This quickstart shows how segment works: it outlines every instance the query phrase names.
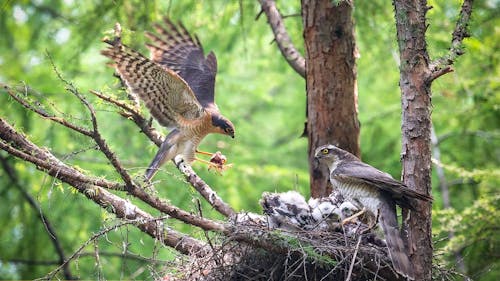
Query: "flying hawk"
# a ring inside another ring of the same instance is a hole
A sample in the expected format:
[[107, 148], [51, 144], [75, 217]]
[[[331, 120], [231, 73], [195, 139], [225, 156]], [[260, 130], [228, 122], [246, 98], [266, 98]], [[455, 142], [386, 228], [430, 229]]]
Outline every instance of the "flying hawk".
[[[115, 68], [132, 93], [139, 97], [144, 103], [152, 115], [161, 125], [171, 129], [145, 174], [147, 180], [151, 179], [162, 164], [178, 155], [182, 154], [184, 161], [190, 163], [197, 159], [195, 155], [197, 153], [212, 154], [197, 151], [197, 147], [206, 135], [212, 133], [218, 133], [234, 137], [234, 126], [226, 117], [222, 116], [214, 100], [214, 90], [217, 67], [217, 60], [215, 55], [212, 51], [205, 57], [202, 46], [197, 37], [191, 36], [182, 24], [175, 25], [168, 19], [164, 19], [164, 26], [159, 24], [154, 25], [157, 34], [145, 33], [152, 43], [147, 44], [151, 54], [150, 60], [138, 52], [122, 44], [120, 40], [106, 41], [110, 46], [101, 52], [105, 56], [113, 60]], [[198, 159], [203, 162], [220, 167], [220, 165]]]
[[325, 145], [317, 148], [315, 152], [315, 158], [329, 167], [330, 173], [330, 180], [333, 186], [337, 188], [345, 199], [349, 200], [353, 204], [362, 211], [356, 215], [366, 212], [373, 218], [378, 218], [380, 224], [383, 230], [389, 252], [394, 268], [398, 273], [411, 279], [414, 279], [414, 273], [401, 237], [397, 220], [396, 209], [396, 204], [406, 209], [415, 210], [415, 200], [420, 200], [428, 202], [433, 201], [430, 196], [418, 193], [410, 189], [403, 183], [394, 179], [388, 174], [360, 161], [357, 157], [352, 154], [333, 145]]

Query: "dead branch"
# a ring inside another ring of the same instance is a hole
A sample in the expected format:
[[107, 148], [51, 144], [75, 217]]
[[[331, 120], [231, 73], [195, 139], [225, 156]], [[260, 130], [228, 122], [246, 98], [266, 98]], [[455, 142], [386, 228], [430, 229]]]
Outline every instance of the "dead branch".
[[272, 0], [259, 0], [262, 9], [266, 15], [268, 19], [269, 25], [270, 25], [275, 37], [275, 40], [282, 54], [290, 66], [300, 75], [305, 78], [305, 60], [295, 47], [292, 42], [290, 37], [287, 32], [283, 22], [282, 16], [276, 6], [276, 3]]
[[469, 24], [472, 11], [473, 0], [464, 0], [460, 12], [459, 17], [456, 23], [455, 28], [452, 34], [451, 46], [448, 52], [445, 56], [439, 58], [430, 63], [429, 68], [431, 72], [428, 78], [428, 83], [429, 83], [441, 76], [445, 74], [453, 71], [452, 66], [458, 56], [464, 54], [463, 45], [463, 39], [470, 37], [469, 28]]

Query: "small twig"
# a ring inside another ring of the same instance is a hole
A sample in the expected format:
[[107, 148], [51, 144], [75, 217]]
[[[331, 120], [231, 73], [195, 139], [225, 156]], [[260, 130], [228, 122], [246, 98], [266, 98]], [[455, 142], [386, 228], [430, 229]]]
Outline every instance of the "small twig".
[[348, 274], [346, 280], [346, 281], [350, 281], [352, 273], [356, 259], [357, 254], [359, 249], [359, 247], [361, 240], [361, 234], [358, 238], [358, 240], [356, 246], [351, 263], [349, 269]]
[[131, 119], [150, 140], [154, 142], [157, 146], [161, 146], [162, 141], [162, 137], [155, 128], [151, 126], [151, 122], [147, 119], [143, 117], [139, 111], [135, 108], [124, 102], [119, 101], [111, 97], [96, 91], [90, 89], [90, 92], [105, 101], [115, 105], [124, 110], [118, 113], [127, 119]]
[[[82, 127], [76, 125], [72, 123], [61, 117], [59, 117], [49, 113], [38, 107], [36, 107], [30, 103], [25, 99], [16, 94], [16, 92], [21, 92], [21, 89], [15, 90], [6, 84], [0, 83], [0, 86], [16, 101], [24, 107], [29, 110], [39, 115], [44, 118], [60, 124], [68, 128], [87, 136], [91, 136], [92, 132]], [[28, 94], [29, 88], [24, 86], [24, 94]]]
[[[52, 280], [56, 274], [60, 271], [62, 267], [69, 263], [72, 260], [78, 256], [79, 256], [81, 251], [91, 243], [95, 241], [109, 232], [110, 232], [125, 225], [131, 224], [135, 224], [138, 222], [136, 221], [123, 221], [117, 224], [106, 228], [93, 235], [76, 250], [68, 259], [64, 261], [64, 263], [43, 277], [35, 280]], [[166, 218], [164, 217], [160, 217], [162, 218], [154, 218], [154, 220], [162, 220]], [[95, 256], [95, 251], [94, 254]]]
[[[291, 39], [286, 30], [282, 17], [273, 0], [259, 0], [260, 4], [268, 19], [269, 24], [274, 34], [275, 39], [280, 50], [282, 54], [290, 66], [300, 75], [303, 77], [305, 77], [306, 70], [304, 57], [300, 54], [293, 44]], [[256, 17], [258, 18], [260, 14]]]

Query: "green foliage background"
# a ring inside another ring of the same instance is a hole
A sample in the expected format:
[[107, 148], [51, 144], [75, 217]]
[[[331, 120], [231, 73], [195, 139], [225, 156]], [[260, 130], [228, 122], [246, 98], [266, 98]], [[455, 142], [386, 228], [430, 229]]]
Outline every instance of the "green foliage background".
[[[0, 4], [0, 82], [16, 85], [28, 85], [40, 93], [35, 98], [51, 110], [79, 124], [89, 125], [89, 117], [82, 106], [65, 88], [54, 72], [49, 55], [57, 69], [96, 105], [101, 129], [112, 148], [132, 174], [140, 176], [156, 152], [156, 147], [149, 142], [130, 121], [120, 118], [112, 108], [88, 94], [88, 90], [95, 89], [127, 99], [99, 51], [104, 47], [100, 39], [111, 32], [115, 22], [120, 22], [124, 31], [124, 42], [146, 54], [143, 31], [151, 29], [152, 23], [167, 15], [176, 20], [182, 20], [188, 29], [198, 35], [206, 51], [215, 50], [219, 65], [216, 88], [218, 104], [222, 112], [236, 125], [236, 140], [214, 135], [207, 137], [200, 148], [205, 150], [221, 149], [234, 166], [222, 176], [207, 171], [204, 165], [194, 164], [196, 171], [227, 201], [238, 210], [260, 212], [258, 201], [262, 192], [297, 190], [308, 197], [307, 139], [300, 138], [305, 122], [305, 81], [287, 65], [273, 41], [273, 36], [264, 15], [256, 21], [260, 8], [256, 1], [108, 1], [39, 0], [35, 1], [5, 1]], [[451, 208], [443, 209], [439, 178], [433, 177], [434, 210], [433, 215], [436, 261], [449, 268], [458, 268], [456, 253], [463, 257], [466, 274], [476, 280], [498, 280], [500, 276], [498, 253], [500, 249], [499, 221], [500, 133], [500, 53], [500, 2], [496, 0], [475, 1], [471, 26], [472, 38], [465, 40], [465, 53], [455, 64], [455, 72], [439, 78], [433, 85], [433, 121], [438, 138], [442, 164], [450, 192]], [[57, 265], [30, 265], [21, 261], [58, 261], [45, 227], [37, 217], [41, 211], [55, 228], [67, 257], [94, 233], [117, 222], [112, 216], [67, 186], [0, 151], [0, 157], [15, 168], [18, 179], [16, 184], [0, 168], [0, 279], [29, 279], [43, 276]], [[355, 11], [357, 44], [361, 55], [358, 61], [359, 114], [363, 160], [399, 178], [400, 118], [398, 58], [393, 9], [389, 1], [357, 1]], [[83, 279], [158, 278], [165, 264], [157, 265], [120, 257], [125, 253], [169, 261], [174, 254], [129, 225], [111, 233], [97, 243], [101, 253], [100, 266], [95, 266], [94, 243], [84, 251], [89, 254], [70, 264], [72, 272]], [[113, 179], [119, 178], [90, 141], [25, 110], [0, 91], [0, 116], [13, 123], [38, 145], [46, 147], [67, 162], [91, 173]], [[461, 2], [457, 1], [428, 1], [433, 7], [428, 14], [428, 46], [432, 59], [446, 54]], [[165, 170], [157, 176], [157, 189], [161, 196], [186, 209], [196, 211], [195, 199], [199, 197], [183, 180], [173, 165], [166, 165]], [[285, 24], [296, 46], [303, 52], [301, 16], [286, 17]], [[283, 15], [300, 15], [300, 1], [277, 1]], [[20, 189], [27, 191], [41, 206], [35, 210], [27, 202]], [[216, 213], [204, 204], [204, 215], [214, 217]], [[183, 231], [194, 231], [178, 223], [170, 222]], [[203, 234], [195, 231], [193, 235], [202, 238]]]

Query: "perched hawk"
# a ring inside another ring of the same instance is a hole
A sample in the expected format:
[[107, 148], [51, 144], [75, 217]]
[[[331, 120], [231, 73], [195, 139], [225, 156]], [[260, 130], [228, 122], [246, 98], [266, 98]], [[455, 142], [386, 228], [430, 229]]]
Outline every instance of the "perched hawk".
[[151, 53], [151, 59], [147, 58], [138, 52], [122, 44], [119, 40], [105, 42], [111, 45], [100, 53], [113, 60], [117, 71], [132, 92], [142, 100], [153, 116], [160, 124], [171, 129], [146, 172], [146, 178], [150, 180], [162, 164], [180, 154], [189, 163], [196, 159], [197, 146], [208, 133], [218, 133], [234, 137], [234, 125], [222, 115], [214, 101], [214, 90], [217, 67], [216, 57], [212, 51], [205, 58], [202, 46], [197, 37], [192, 37], [181, 23], [177, 26], [168, 19], [164, 19], [164, 26], [155, 23], [155, 28], [158, 35], [151, 33], [145, 34], [153, 42], [147, 45]]
[[330, 180], [333, 186], [337, 188], [345, 199], [347, 199], [363, 212], [367, 212], [372, 218], [378, 218], [380, 224], [383, 230], [389, 252], [394, 268], [398, 273], [411, 279], [414, 279], [414, 273], [401, 237], [397, 220], [396, 211], [396, 204], [406, 209], [415, 210], [415, 200], [431, 201], [432, 197], [412, 191], [403, 183], [394, 179], [388, 174], [360, 161], [356, 156], [333, 145], [324, 145], [316, 149], [315, 154], [315, 158], [329, 167], [330, 173]]

